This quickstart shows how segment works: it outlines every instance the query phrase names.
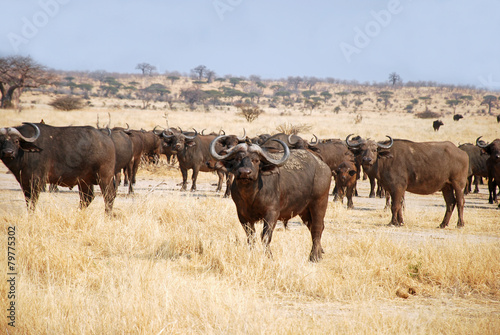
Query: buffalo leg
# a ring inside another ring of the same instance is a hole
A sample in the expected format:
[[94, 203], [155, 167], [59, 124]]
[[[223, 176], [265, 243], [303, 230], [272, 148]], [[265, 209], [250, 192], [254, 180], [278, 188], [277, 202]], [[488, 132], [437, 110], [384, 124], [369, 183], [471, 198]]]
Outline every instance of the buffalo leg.
[[[100, 178], [99, 183], [100, 188], [103, 195], [104, 200], [105, 204], [105, 211], [107, 215], [111, 214], [115, 197], [116, 197], [116, 183], [114, 179], [114, 176], [110, 176], [106, 177]], [[129, 186], [133, 185], [132, 184], [131, 181]]]
[[26, 182], [22, 182], [21, 186], [22, 186], [23, 191], [26, 203], [28, 210], [32, 212], [35, 210], [38, 199], [43, 186], [47, 183], [41, 181], [38, 179], [31, 179]]
[[375, 196], [376, 179], [371, 177], [369, 178], [370, 182], [370, 191], [369, 198], [374, 198]]
[[261, 235], [261, 240], [264, 246], [266, 254], [271, 258], [272, 258], [272, 253], [270, 248], [270, 244], [272, 239], [272, 235], [276, 225], [277, 221], [277, 215], [268, 215], [268, 219], [264, 219], [263, 222], [263, 229]]
[[451, 217], [453, 211], [455, 207], [456, 203], [455, 195], [453, 193], [453, 188], [449, 185], [445, 185], [442, 191], [443, 196], [446, 203], [446, 210], [445, 215], [439, 227], [440, 228], [445, 228], [448, 224]]
[[309, 260], [312, 262], [318, 262], [322, 257], [322, 253], [324, 253], [321, 243], [321, 239], [324, 228], [324, 218], [326, 211], [328, 202], [319, 202], [311, 205], [304, 213], [300, 214], [300, 217], [310, 230], [312, 241], [312, 248], [310, 254]]
[[347, 208], [350, 209], [354, 208], [352, 197], [353, 197], [354, 191], [356, 187], [356, 185], [355, 185], [351, 187], [347, 187], [346, 193], [347, 201]]
[[255, 243], [255, 235], [256, 233], [255, 226], [254, 222], [249, 222], [238, 213], [238, 217], [247, 237], [247, 242], [250, 248], [254, 248], [253, 247]]
[[191, 192], [197, 191], [196, 190], [196, 183], [197, 177], [199, 173], [199, 167], [195, 167], [193, 168], [192, 179], [192, 183]]
[[84, 182], [80, 182], [78, 185], [79, 190], [80, 202], [80, 209], [83, 209], [88, 207], [93, 200], [95, 196], [93, 186], [92, 184], [88, 184]]
[[224, 172], [217, 170], [216, 172], [218, 176], [218, 181], [216, 191], [217, 193], [221, 191], [222, 189], [222, 185], [224, 180], [224, 176], [225, 176]]
[[224, 193], [224, 198], [226, 198], [230, 197], [231, 193], [231, 189], [232, 183], [234, 179], [234, 175], [231, 173], [227, 173], [226, 188], [225, 195]]
[[390, 225], [400, 226], [404, 224], [402, 209], [402, 200], [404, 195], [404, 191], [396, 190], [394, 190], [390, 192], [392, 202], [391, 205], [392, 216], [391, 221], [389, 224]]
[[474, 176], [474, 193], [479, 193], [479, 187], [478, 189], [479, 183], [479, 179], [480, 179], [482, 178], [478, 176]]
[[182, 179], [183, 179], [181, 186], [181, 191], [186, 191], [187, 187], [187, 181], [188, 173], [187, 169], [181, 168]]

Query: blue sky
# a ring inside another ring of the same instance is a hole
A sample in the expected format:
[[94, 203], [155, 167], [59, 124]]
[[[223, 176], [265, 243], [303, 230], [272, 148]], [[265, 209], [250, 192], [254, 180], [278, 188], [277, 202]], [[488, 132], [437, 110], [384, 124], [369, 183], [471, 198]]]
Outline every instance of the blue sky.
[[315, 0], [304, 1], [284, 0], [104, 0], [38, 0], [13, 1], [1, 0], [2, 16], [0, 23], [0, 56], [18, 55], [30, 55], [37, 61], [49, 67], [64, 70], [105, 70], [111, 72], [139, 72], [134, 68], [138, 63], [147, 62], [157, 67], [160, 73], [171, 71], [187, 72], [202, 63], [220, 75], [248, 76], [254, 74], [267, 78], [285, 78], [289, 76], [302, 76], [331, 77], [362, 82], [385, 81], [389, 73], [395, 71], [406, 81], [434, 81], [451, 84], [468, 84], [500, 91], [500, 0], [465, 0], [347, 0], [337, 1]]

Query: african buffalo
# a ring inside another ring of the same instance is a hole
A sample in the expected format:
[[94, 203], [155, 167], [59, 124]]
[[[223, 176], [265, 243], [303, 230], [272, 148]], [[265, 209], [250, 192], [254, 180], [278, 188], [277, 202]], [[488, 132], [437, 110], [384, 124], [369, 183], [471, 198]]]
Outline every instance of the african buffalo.
[[79, 186], [80, 208], [86, 208], [94, 198], [94, 192], [93, 185], [99, 185], [104, 198], [106, 214], [111, 213], [116, 193], [114, 178], [115, 170], [115, 147], [110, 136], [90, 126], [72, 127], [54, 127], [44, 124], [24, 123], [24, 125], [12, 128], [0, 128], [0, 153], [1, 159], [7, 167], [14, 175], [22, 188], [28, 208], [34, 211], [42, 186], [48, 183], [55, 184], [67, 187]]
[[458, 121], [463, 118], [463, 115], [459, 114], [455, 114], [453, 117], [454, 122], [455, 121]]
[[441, 126], [445, 124], [440, 120], [435, 120], [433, 123], [433, 125], [434, 131], [438, 131], [440, 127]]
[[347, 204], [347, 208], [353, 208], [353, 202], [352, 198], [354, 194], [356, 188], [357, 178], [357, 173], [358, 171], [354, 160], [345, 160], [337, 167], [334, 173], [334, 177], [335, 179], [337, 192], [336, 192], [334, 200], [340, 200], [342, 204], [344, 196], [346, 196], [348, 201]]
[[497, 201], [496, 186], [500, 186], [500, 139], [496, 139], [490, 143], [481, 143], [480, 138], [483, 136], [479, 136], [476, 141], [476, 145], [485, 151], [489, 156], [487, 160], [488, 183], [490, 194], [489, 204]]
[[[469, 157], [470, 174], [468, 178], [468, 184], [465, 191], [465, 195], [471, 192], [471, 186], [473, 181], [475, 186], [474, 190], [474, 194], [479, 192], [478, 184], [480, 178], [484, 177], [488, 177], [487, 162], [489, 155], [483, 152], [483, 150], [477, 146], [470, 143], [458, 145], [458, 148], [466, 152]], [[474, 176], [474, 181], [472, 180]]]
[[[192, 184], [191, 191], [196, 191], [196, 182], [199, 171], [210, 172], [214, 171], [208, 163], [212, 158], [210, 155], [209, 148], [210, 142], [218, 136], [214, 135], [199, 135], [195, 130], [195, 134], [191, 136], [181, 131], [178, 131], [172, 128], [169, 128], [161, 134], [164, 139], [164, 146], [167, 143], [171, 146], [173, 151], [177, 156], [183, 180], [181, 185], [181, 192], [187, 189], [187, 174], [189, 169], [193, 169], [192, 178]], [[219, 179], [217, 191], [220, 191], [222, 185], [222, 181], [224, 177], [224, 172], [216, 169]]]
[[[370, 198], [379, 197], [384, 197], [384, 192], [383, 188], [378, 180], [376, 176], [376, 172], [373, 168], [378, 158], [378, 151], [381, 144], [373, 140], [365, 140], [358, 136], [357, 138], [354, 145], [349, 145], [349, 143], [346, 143], [350, 151], [354, 154], [356, 163], [362, 167], [365, 175], [368, 176], [370, 183], [370, 191], [369, 196]], [[352, 134], [347, 137], [348, 140]]]
[[[464, 189], [467, 183], [469, 167], [469, 159], [466, 153], [458, 148], [451, 142], [414, 142], [407, 140], [393, 139], [389, 137], [389, 143], [378, 143], [378, 158], [373, 166], [377, 178], [385, 189], [391, 196], [392, 203], [391, 207], [392, 213], [391, 225], [403, 225], [402, 201], [405, 191], [418, 194], [431, 194], [437, 191], [441, 190], [446, 203], [446, 212], [442, 222], [439, 227], [443, 228], [448, 225], [451, 215], [456, 204], [458, 212], [458, 220], [457, 227], [464, 226], [463, 214], [464, 204]], [[362, 143], [353, 143], [349, 141], [350, 134], [346, 139], [346, 143], [350, 146], [358, 146]]]
[[[133, 161], [133, 144], [131, 140], [129, 135], [125, 133], [122, 128], [117, 127], [110, 130], [107, 128], [100, 131], [109, 131], [109, 134], [115, 146], [115, 154], [116, 159], [115, 166], [115, 178], [117, 187], [120, 183], [121, 177], [121, 171], [123, 170], [126, 177], [125, 179], [131, 179], [131, 170], [129, 167]], [[133, 193], [132, 182], [129, 185], [129, 194]]]
[[280, 147], [275, 140], [279, 140], [285, 143], [289, 148], [294, 149], [306, 149], [315, 150], [315, 147], [318, 143], [317, 137], [315, 142], [308, 142], [299, 136], [298, 135], [290, 134], [290, 135], [282, 133], [277, 134], [273, 135], [263, 142], [260, 146], [271, 149], [278, 149], [279, 151]]
[[[247, 235], [248, 243], [253, 244], [255, 233], [255, 223], [262, 220], [264, 224], [261, 238], [267, 252], [271, 254], [269, 247], [277, 220], [287, 221], [298, 214], [310, 230], [313, 244], [310, 256], [310, 261], [319, 261], [322, 256], [321, 238], [324, 227], [324, 218], [328, 202], [328, 196], [331, 180], [331, 172], [328, 166], [314, 154], [306, 150], [290, 150], [282, 140], [274, 139], [284, 151], [282, 155], [277, 153], [271, 154], [269, 149], [252, 143], [248, 140], [228, 150], [225, 155], [219, 155], [215, 149], [217, 142], [224, 137], [219, 135], [210, 145], [210, 154], [217, 160], [221, 161], [235, 177], [231, 187], [231, 195], [236, 206], [239, 219]], [[275, 159], [275, 155], [282, 156]]]

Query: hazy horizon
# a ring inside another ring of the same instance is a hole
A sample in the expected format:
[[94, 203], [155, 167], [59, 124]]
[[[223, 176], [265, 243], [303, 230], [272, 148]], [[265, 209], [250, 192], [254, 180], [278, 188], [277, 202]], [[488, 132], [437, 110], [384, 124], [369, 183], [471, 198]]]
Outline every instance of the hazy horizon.
[[500, 90], [500, 44], [496, 42], [500, 26], [500, 2], [492, 0], [472, 2], [463, 0], [419, 1], [404, 0], [366, 1], [295, 1], [195, 0], [187, 2], [167, 1], [160, 3], [154, 1], [112, 0], [101, 2], [90, 0], [83, 3], [72, 0], [33, 0], [3, 4], [7, 14], [0, 23], [0, 56], [29, 55], [36, 61], [50, 68], [66, 71], [93, 71], [100, 70], [123, 73], [140, 73], [135, 68], [137, 64], [145, 62], [155, 66], [160, 74], [170, 70], [186, 73], [198, 65], [205, 65], [219, 76], [229, 75], [242, 76], [258, 75], [267, 79], [277, 79], [292, 76], [332, 77], [343, 80], [355, 80], [361, 83], [386, 81], [390, 72], [397, 72], [404, 81], [433, 81], [444, 84], [469, 85], [492, 90]]

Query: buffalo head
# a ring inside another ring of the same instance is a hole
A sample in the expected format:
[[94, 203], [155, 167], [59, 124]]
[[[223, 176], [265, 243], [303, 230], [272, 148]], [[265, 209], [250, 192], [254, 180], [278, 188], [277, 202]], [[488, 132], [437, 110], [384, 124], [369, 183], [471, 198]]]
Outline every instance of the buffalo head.
[[0, 128], [0, 157], [2, 160], [7, 159], [12, 159], [18, 156], [19, 148], [23, 151], [32, 152], [41, 151], [41, 149], [32, 143], [39, 137], [40, 133], [39, 127], [32, 123], [26, 122], [22, 124], [27, 124], [33, 127], [36, 133], [31, 137], [27, 137], [21, 134], [21, 132], [16, 128]]
[[493, 142], [489, 143], [485, 143], [484, 141], [480, 140], [482, 136], [479, 136], [476, 141], [476, 145], [482, 149], [489, 155], [490, 155], [491, 159], [495, 161], [499, 161], [500, 159], [500, 139], [495, 139]]
[[194, 134], [189, 134], [180, 130], [179, 131], [173, 128], [168, 128], [167, 130], [162, 132], [162, 136], [164, 140], [163, 145], [171, 146], [173, 153], [181, 151], [185, 149], [196, 145], [195, 139], [198, 134], [196, 130], [195, 130]]
[[382, 150], [391, 148], [393, 144], [393, 140], [390, 136], [386, 135], [389, 138], [390, 142], [389, 144], [382, 143], [371, 140], [366, 140], [359, 138], [355, 141], [351, 141], [350, 138], [353, 134], [349, 134], [346, 139], [346, 143], [350, 150], [360, 159], [360, 163], [366, 168], [370, 168], [376, 162], [377, 158]]
[[217, 153], [216, 148], [218, 144], [225, 136], [219, 136], [210, 143], [210, 153], [213, 158], [222, 162], [228, 171], [233, 173], [236, 180], [243, 181], [253, 181], [257, 180], [259, 173], [268, 174], [275, 172], [277, 167], [282, 166], [290, 158], [290, 151], [287, 145], [282, 140], [276, 140], [283, 148], [284, 152], [282, 157], [278, 159], [274, 158], [266, 149], [259, 146], [248, 141], [239, 144], [227, 150], [225, 154]]

